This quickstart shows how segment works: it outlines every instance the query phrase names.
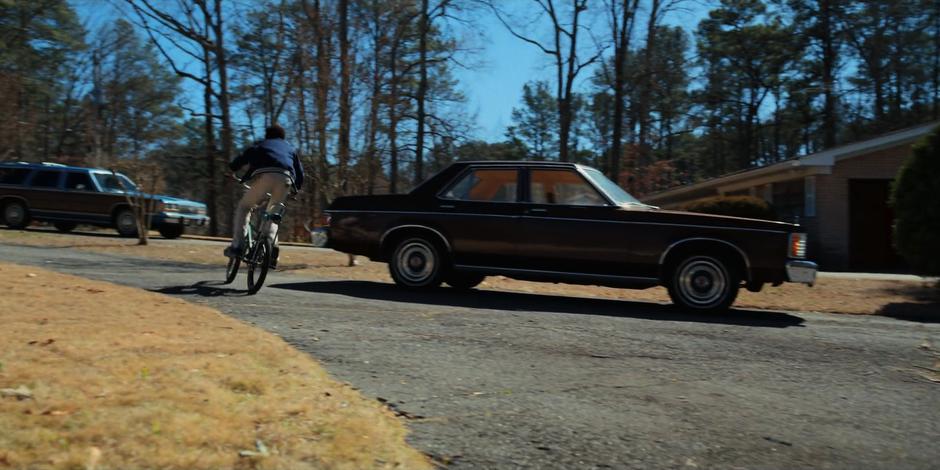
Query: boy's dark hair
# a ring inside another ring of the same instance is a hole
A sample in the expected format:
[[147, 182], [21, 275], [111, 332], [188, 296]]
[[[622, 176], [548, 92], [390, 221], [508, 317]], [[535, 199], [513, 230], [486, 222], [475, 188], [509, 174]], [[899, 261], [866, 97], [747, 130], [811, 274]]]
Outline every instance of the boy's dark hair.
[[275, 124], [271, 126], [266, 128], [265, 133], [265, 139], [285, 139], [286, 135], [285, 130], [280, 126]]

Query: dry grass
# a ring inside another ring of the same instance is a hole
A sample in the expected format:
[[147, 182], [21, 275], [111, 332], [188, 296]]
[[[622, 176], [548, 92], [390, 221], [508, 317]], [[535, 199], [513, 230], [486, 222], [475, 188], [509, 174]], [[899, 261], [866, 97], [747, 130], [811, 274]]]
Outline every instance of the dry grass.
[[[871, 314], [886, 313], [892, 316], [928, 316], [927, 320], [940, 321], [940, 313], [930, 313], [940, 302], [940, 291], [925, 283], [902, 281], [820, 278], [814, 287], [796, 284], [784, 284], [778, 287], [766, 286], [761, 293], [753, 293], [742, 290], [735, 304], [736, 308], [745, 308], [854, 314]], [[148, 257], [158, 259], [190, 262], [223, 266], [226, 259], [220, 255], [222, 245], [159, 243], [144, 247], [134, 246], [132, 241], [117, 238], [66, 236], [52, 233], [7, 231], [0, 231], [0, 242], [18, 243], [45, 246], [67, 246], [85, 250], [116, 254]], [[386, 264], [372, 262], [360, 257], [360, 266], [346, 267], [347, 256], [341, 253], [295, 247], [283, 247], [279, 269], [294, 273], [311, 275], [325, 278], [390, 282]], [[591, 286], [527, 282], [496, 276], [487, 278], [480, 288], [520, 292], [667, 303], [669, 299], [665, 288], [659, 287], [643, 290], [633, 290]]]
[[406, 429], [386, 408], [357, 394], [351, 387], [331, 380], [318, 364], [277, 338], [212, 310], [162, 295], [37, 269], [0, 263], [0, 315], [3, 325], [0, 334], [0, 388], [27, 391], [32, 398], [19, 397], [11, 390], [0, 391], [0, 468], [117, 469], [150, 468], [187, 469], [258, 468], [429, 468], [427, 458], [405, 444]]

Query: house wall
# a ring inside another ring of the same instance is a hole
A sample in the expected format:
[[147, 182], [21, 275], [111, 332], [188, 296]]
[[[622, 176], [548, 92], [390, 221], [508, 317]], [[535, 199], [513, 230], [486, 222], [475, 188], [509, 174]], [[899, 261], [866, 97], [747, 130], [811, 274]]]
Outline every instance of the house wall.
[[831, 175], [817, 175], [816, 190], [816, 218], [805, 218], [803, 222], [809, 233], [816, 235], [811, 239], [810, 252], [824, 270], [844, 270], [850, 268], [850, 260], [849, 179], [893, 179], [902, 163], [910, 154], [910, 143], [835, 162]]

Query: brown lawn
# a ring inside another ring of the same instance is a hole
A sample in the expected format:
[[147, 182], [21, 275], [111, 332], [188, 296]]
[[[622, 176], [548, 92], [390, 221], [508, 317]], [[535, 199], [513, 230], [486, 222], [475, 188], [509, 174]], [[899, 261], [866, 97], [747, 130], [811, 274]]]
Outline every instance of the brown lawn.
[[406, 429], [387, 408], [364, 398], [347, 385], [332, 380], [315, 361], [273, 336], [211, 309], [166, 296], [33, 268], [0, 263], [0, 405], [0, 468], [111, 469], [142, 468], [191, 469], [248, 468], [430, 468], [427, 458], [405, 444]]

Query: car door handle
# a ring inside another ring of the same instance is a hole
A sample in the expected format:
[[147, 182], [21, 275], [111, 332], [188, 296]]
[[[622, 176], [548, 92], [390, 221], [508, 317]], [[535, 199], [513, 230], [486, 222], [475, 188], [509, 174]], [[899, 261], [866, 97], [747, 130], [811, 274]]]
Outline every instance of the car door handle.
[[536, 213], [543, 214], [548, 212], [548, 210], [543, 208], [534, 208], [527, 211], [530, 213]]
[[447, 204], [443, 204], [438, 207], [441, 209], [453, 209], [456, 207], [453, 205]]

